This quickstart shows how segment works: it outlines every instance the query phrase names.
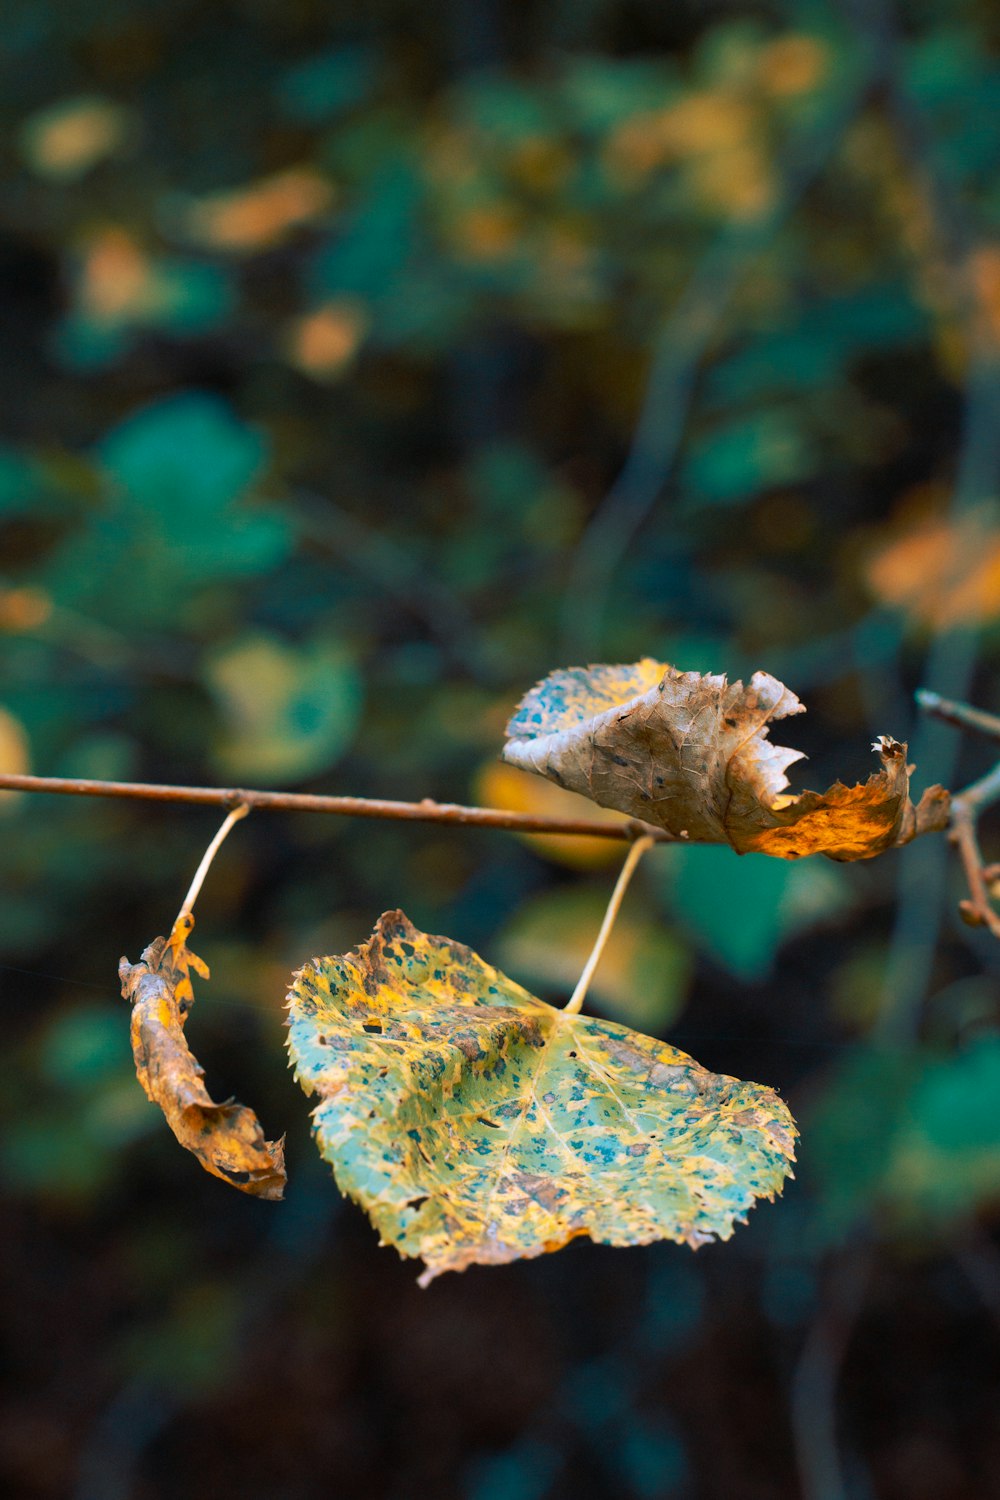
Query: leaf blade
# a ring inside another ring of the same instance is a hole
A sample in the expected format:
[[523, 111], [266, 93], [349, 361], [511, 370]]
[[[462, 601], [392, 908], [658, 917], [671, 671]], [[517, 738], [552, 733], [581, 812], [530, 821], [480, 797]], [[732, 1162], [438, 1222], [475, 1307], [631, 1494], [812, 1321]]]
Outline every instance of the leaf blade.
[[253, 1110], [232, 1100], [219, 1104], [211, 1098], [202, 1080], [202, 1069], [187, 1044], [183, 1027], [193, 996], [188, 969], [208, 978], [208, 968], [185, 944], [194, 920], [188, 913], [179, 919], [168, 939], [158, 938], [144, 950], [139, 962], [133, 966], [123, 957], [119, 967], [123, 997], [132, 1004], [131, 1037], [137, 1076], [148, 1098], [159, 1106], [177, 1141], [194, 1155], [206, 1171], [251, 1196], [275, 1200], [282, 1198], [286, 1181], [283, 1140], [268, 1142]]
[[318, 960], [298, 971], [290, 995], [289, 1050], [305, 1092], [319, 1094], [313, 1126], [342, 1190], [363, 1206], [386, 1243], [425, 1261], [424, 1283], [444, 1271], [540, 1255], [583, 1233], [603, 1243], [626, 1245], [667, 1238], [696, 1245], [714, 1237], [727, 1238], [757, 1197], [777, 1193], [793, 1159], [794, 1123], [772, 1090], [712, 1074], [681, 1052], [615, 1023], [568, 1015], [535, 998], [461, 944], [420, 933], [398, 912], [383, 915], [369, 943], [347, 955]]
[[553, 672], [525, 696], [510, 722], [501, 759], [691, 842], [727, 843], [739, 853], [759, 852], [789, 860], [818, 852], [840, 861], [870, 858], [928, 828], [946, 826], [948, 796], [937, 787], [925, 794], [918, 810], [909, 802], [906, 745], [882, 735], [873, 747], [880, 753], [881, 769], [862, 784], [788, 796], [786, 770], [803, 754], [769, 741], [771, 723], [806, 710], [795, 695], [773, 676], [757, 671], [748, 685], [710, 674], [687, 673], [647, 658], [630, 666], [601, 666]]

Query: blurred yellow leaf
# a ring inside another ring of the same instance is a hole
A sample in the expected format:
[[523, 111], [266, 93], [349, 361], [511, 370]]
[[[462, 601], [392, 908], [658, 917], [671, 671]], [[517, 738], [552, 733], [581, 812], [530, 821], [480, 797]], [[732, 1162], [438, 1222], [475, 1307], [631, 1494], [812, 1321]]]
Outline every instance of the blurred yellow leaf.
[[240, 188], [189, 201], [183, 216], [186, 233], [191, 240], [210, 248], [241, 253], [251, 253], [277, 245], [295, 229], [327, 213], [334, 200], [334, 186], [311, 166], [298, 166]]
[[994, 351], [1000, 350], [1000, 245], [988, 244], [976, 248], [969, 257], [969, 272], [973, 293], [980, 315], [978, 333], [985, 338]]
[[457, 252], [470, 261], [491, 262], [508, 258], [515, 253], [520, 242], [523, 228], [520, 213], [515, 207], [498, 201], [469, 208], [456, 215], [451, 224], [451, 236]]
[[0, 629], [11, 633], [28, 632], [37, 629], [51, 618], [53, 607], [51, 597], [43, 590], [35, 587], [25, 586], [16, 588], [0, 589]]
[[641, 111], [623, 120], [610, 135], [605, 152], [606, 165], [613, 175], [639, 179], [655, 168], [707, 153], [729, 152], [744, 144], [753, 131], [754, 117], [749, 105], [733, 91], [715, 89], [691, 93], [663, 109]]
[[[627, 913], [619, 913], [588, 991], [598, 1005], [617, 1019], [644, 1029], [658, 1030], [671, 1023], [680, 1011], [691, 969], [689, 949], [660, 923]], [[607, 891], [573, 886], [542, 892], [525, 900], [495, 939], [498, 956], [505, 968], [535, 986], [569, 998], [588, 959], [607, 904]]]
[[[498, 761], [491, 760], [482, 766], [474, 778], [473, 793], [476, 802], [510, 811], [527, 813], [536, 816], [568, 819], [593, 817], [596, 822], [626, 824], [629, 820], [623, 814], [595, 806], [578, 795]], [[608, 839], [540, 834], [526, 834], [518, 836], [539, 855], [557, 864], [580, 870], [599, 869], [621, 864], [622, 848], [617, 841]]]
[[538, 1256], [584, 1234], [601, 1243], [632, 1246], [666, 1238], [695, 1247], [715, 1237], [727, 1239], [757, 1198], [780, 1192], [794, 1156], [795, 1127], [788, 1109], [770, 1088], [712, 1074], [679, 1050], [615, 1023], [552, 1009], [459, 943], [417, 931], [399, 911], [382, 916], [370, 941], [351, 953], [314, 960], [296, 973], [289, 997], [289, 1049], [297, 1077], [305, 1092], [318, 1095], [313, 1128], [341, 1188], [363, 1207], [384, 1239], [405, 1255], [424, 1259], [423, 1285], [444, 1271]]
[[803, 754], [768, 741], [769, 723], [805, 710], [795, 695], [768, 673], [756, 672], [748, 686], [719, 676], [685, 673], [648, 658], [629, 665], [606, 665], [555, 671], [525, 696], [508, 726], [504, 760], [695, 843], [728, 843], [741, 854], [756, 851], [787, 859], [820, 852], [840, 861], [869, 858], [931, 827], [945, 826], [948, 794], [931, 787], [916, 810], [909, 801], [906, 747], [884, 735], [875, 744], [883, 767], [863, 785], [847, 787], [838, 782], [826, 792], [786, 796], [786, 769]]
[[[29, 775], [31, 768], [29, 743], [26, 731], [18, 719], [6, 709], [0, 707], [0, 769], [4, 774]], [[25, 794], [17, 792], [1, 792], [0, 797], [0, 812], [9, 812]]]
[[1000, 526], [988, 511], [956, 519], [932, 516], [919, 519], [891, 537], [869, 560], [867, 570], [869, 586], [880, 601], [901, 610], [921, 624], [937, 631], [965, 624], [982, 624], [1000, 617]]
[[365, 308], [355, 299], [337, 299], [295, 320], [288, 331], [285, 343], [287, 358], [294, 367], [318, 380], [334, 379], [344, 372], [357, 352], [367, 332], [370, 320]]
[[748, 103], [735, 92], [721, 89], [711, 89], [690, 94], [655, 117], [655, 131], [664, 149], [674, 157], [731, 149], [742, 144], [753, 132], [756, 118]]
[[131, 111], [101, 96], [81, 96], [59, 102], [30, 116], [22, 125], [20, 133], [21, 150], [29, 165], [38, 175], [57, 180], [70, 180], [81, 176], [103, 159], [117, 151], [131, 139], [134, 129], [134, 118]]
[[716, 88], [691, 93], [664, 109], [640, 112], [623, 121], [610, 136], [604, 152], [605, 166], [611, 176], [633, 185], [657, 168], [678, 164], [684, 165], [693, 192], [709, 208], [737, 219], [752, 218], [767, 210], [775, 196], [776, 186], [770, 164], [762, 146], [758, 113], [749, 99], [739, 90]]
[[690, 165], [691, 182], [695, 192], [705, 205], [735, 220], [753, 219], [767, 212], [776, 197], [776, 184], [768, 160], [758, 141], [748, 141], [729, 150], [709, 153], [697, 157]]
[[572, 173], [575, 165], [574, 156], [565, 143], [553, 137], [539, 135], [525, 137], [515, 144], [507, 159], [507, 166], [511, 176], [535, 193], [553, 193], [561, 189]]
[[757, 67], [758, 77], [768, 92], [779, 97], [792, 96], [811, 91], [823, 80], [828, 71], [829, 59], [827, 47], [815, 37], [799, 34], [788, 34], [768, 44], [760, 52]]
[[141, 316], [148, 308], [152, 290], [152, 265], [149, 257], [130, 234], [119, 226], [106, 226], [92, 235], [84, 253], [79, 276], [78, 296], [82, 312], [96, 321], [113, 323]]

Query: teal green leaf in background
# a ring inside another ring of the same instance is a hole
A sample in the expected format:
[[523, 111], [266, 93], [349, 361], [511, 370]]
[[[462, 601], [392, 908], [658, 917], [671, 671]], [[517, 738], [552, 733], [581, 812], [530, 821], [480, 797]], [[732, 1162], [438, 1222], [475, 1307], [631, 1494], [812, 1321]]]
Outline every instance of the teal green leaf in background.
[[303, 125], [323, 124], [363, 102], [372, 90], [378, 71], [378, 57], [372, 49], [361, 46], [346, 46], [311, 56], [280, 74], [275, 86], [275, 96], [282, 111], [289, 119]]
[[818, 1225], [824, 1237], [840, 1237], [865, 1215], [873, 1213], [885, 1231], [925, 1236], [950, 1230], [981, 1208], [1000, 1200], [1000, 1035], [988, 1031], [952, 1054], [926, 1048], [907, 1055], [874, 1046], [857, 1047], [830, 1073], [805, 1132], [810, 1142], [805, 1163], [819, 1181]]
[[702, 950], [722, 966], [746, 981], [766, 979], [782, 943], [815, 923], [842, 914], [850, 902], [850, 881], [842, 870], [813, 859], [791, 862], [748, 854], [741, 857], [725, 847], [702, 845], [672, 849], [666, 857], [649, 865], [655, 877], [657, 873], [665, 909], [686, 927]]
[[184, 518], [224, 509], [240, 497], [263, 470], [267, 452], [261, 435], [238, 420], [222, 400], [206, 393], [192, 392], [167, 398], [137, 410], [112, 430], [99, 446], [98, 457], [106, 473], [130, 502], [160, 510], [166, 518], [182, 522]]
[[223, 399], [191, 391], [139, 408], [111, 431], [98, 446], [96, 457], [106, 483], [105, 506], [84, 531], [55, 554], [45, 580], [58, 603], [82, 610], [96, 618], [126, 624], [131, 634], [145, 626], [183, 625], [186, 605], [206, 585], [265, 572], [285, 559], [291, 540], [286, 519], [270, 507], [244, 504], [248, 492], [264, 467], [268, 450], [261, 434], [238, 419]]

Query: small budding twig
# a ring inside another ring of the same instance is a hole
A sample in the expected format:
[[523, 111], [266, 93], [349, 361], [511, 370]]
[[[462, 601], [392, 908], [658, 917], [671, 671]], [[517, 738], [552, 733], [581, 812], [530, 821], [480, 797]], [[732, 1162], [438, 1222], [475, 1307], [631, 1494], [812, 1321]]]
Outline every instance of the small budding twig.
[[634, 842], [621, 869], [594, 946], [572, 996], [563, 1009], [564, 1014], [574, 1015], [580, 1012], [592, 978], [612, 930], [629, 883], [640, 860], [655, 841], [650, 835], [643, 835]]
[[1000, 915], [992, 905], [989, 884], [995, 873], [995, 866], [985, 864], [979, 843], [977, 823], [979, 812], [1000, 798], [1000, 764], [984, 777], [953, 798], [949, 839], [958, 851], [969, 889], [969, 898], [960, 902], [959, 910], [963, 920], [970, 926], [986, 926], [995, 937], [1000, 938]]
[[[978, 837], [978, 818], [985, 809], [1000, 799], [1000, 762], [992, 770], [951, 799], [949, 840], [958, 852], [970, 894], [958, 904], [960, 916], [967, 925], [987, 928], [995, 937], [1000, 938], [1000, 916], [991, 899], [990, 883], [997, 873], [997, 866], [985, 865]], [[946, 699], [935, 693], [920, 689], [916, 695], [917, 704], [931, 716], [960, 728], [970, 730], [1000, 741], [1000, 717], [960, 702]]]
[[174, 925], [174, 930], [190, 916], [208, 871], [219, 849], [235, 823], [247, 816], [251, 809], [244, 803], [231, 810], [217, 831], [204, 853], [182, 904]]
[[971, 730], [1000, 741], [1000, 717], [969, 705], [945, 698], [938, 694], [921, 688], [915, 695], [919, 707], [930, 716], [960, 728]]

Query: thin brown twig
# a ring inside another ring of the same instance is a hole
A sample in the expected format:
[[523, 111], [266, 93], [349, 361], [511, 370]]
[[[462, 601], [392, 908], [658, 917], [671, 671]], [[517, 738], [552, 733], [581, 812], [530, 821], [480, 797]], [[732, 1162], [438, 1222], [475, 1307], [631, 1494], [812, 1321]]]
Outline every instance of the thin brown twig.
[[993, 739], [1000, 740], [1000, 717], [964, 703], [949, 699], [929, 690], [919, 689], [915, 696], [919, 707], [930, 716], [960, 728], [974, 731]]
[[411, 802], [359, 797], [227, 788], [212, 788], [8, 774], [0, 774], [0, 790], [47, 793], [218, 806], [232, 808], [245, 804], [249, 809], [307, 811], [355, 817], [489, 827], [524, 833], [538, 833], [605, 838], [628, 842], [644, 835], [659, 843], [688, 842], [664, 830], [652, 827], [638, 820], [608, 823], [585, 819], [564, 819], [505, 810], [423, 800]]
[[1000, 763], [988, 773], [952, 799], [949, 840], [958, 851], [969, 889], [969, 897], [961, 902], [959, 909], [963, 920], [972, 926], [986, 926], [994, 936], [1000, 938], [1000, 915], [993, 906], [989, 888], [991, 866], [985, 864], [978, 839], [977, 820], [980, 812], [1000, 798]]
[[1000, 916], [992, 906], [985, 876], [982, 855], [979, 845], [974, 816], [966, 805], [960, 803], [957, 807], [953, 804], [951, 826], [949, 838], [959, 854], [970, 895], [959, 903], [959, 913], [969, 926], [984, 926], [1000, 939]]
[[[949, 841], [957, 850], [970, 895], [959, 903], [960, 916], [970, 926], [987, 928], [995, 937], [1000, 938], [1000, 914], [993, 905], [989, 888], [995, 866], [985, 864], [978, 837], [978, 816], [988, 807], [1000, 800], [1000, 762], [982, 777], [951, 798]], [[918, 704], [924, 712], [947, 723], [1000, 739], [1000, 718], [962, 702], [947, 699], [925, 689], [916, 694]]]

